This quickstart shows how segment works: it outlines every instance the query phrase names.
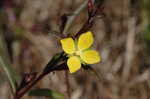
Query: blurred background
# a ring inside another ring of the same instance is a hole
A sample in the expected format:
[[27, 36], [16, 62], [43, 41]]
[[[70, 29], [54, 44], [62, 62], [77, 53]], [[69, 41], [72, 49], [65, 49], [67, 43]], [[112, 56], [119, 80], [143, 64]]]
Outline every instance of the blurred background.
[[[96, 71], [103, 79], [99, 81], [95, 76], [86, 71], [82, 69], [76, 73], [72, 74], [69, 74], [69, 84], [70, 96], [68, 97], [67, 85], [64, 71], [60, 71], [51, 73], [42, 80], [35, 85], [34, 88], [49, 88], [64, 94], [63, 99], [132, 99], [150, 99], [150, 43], [150, 0], [104, 0], [104, 7], [103, 11], [105, 15], [102, 17], [98, 17], [94, 19], [94, 23], [90, 29], [94, 34], [95, 40], [94, 44], [94, 48], [100, 52], [102, 59], [100, 63], [92, 66]], [[8, 73], [6, 69], [8, 67], [12, 73], [11, 77], [15, 77], [19, 81], [24, 73], [36, 72], [40, 72], [52, 57], [52, 56], [57, 53], [62, 51], [59, 40], [61, 39], [60, 36], [62, 16], [65, 14], [69, 15], [66, 17], [71, 17], [76, 9], [78, 9], [86, 0], [0, 0], [0, 61], [2, 66], [0, 66], [0, 99], [13, 99], [13, 96], [11, 92], [11, 88], [7, 76]], [[87, 9], [84, 9], [78, 16], [73, 23], [69, 29], [68, 33], [77, 33], [83, 25], [87, 19]], [[49, 99], [44, 97], [32, 97], [27, 94], [21, 99]]]

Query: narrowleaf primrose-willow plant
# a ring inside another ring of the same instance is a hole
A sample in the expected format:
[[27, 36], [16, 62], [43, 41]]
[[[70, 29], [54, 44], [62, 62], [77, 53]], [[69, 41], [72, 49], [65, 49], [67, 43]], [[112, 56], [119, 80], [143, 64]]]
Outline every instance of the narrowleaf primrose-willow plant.
[[98, 52], [94, 50], [91, 49], [92, 43], [93, 45], [94, 40], [92, 32], [88, 31], [88, 32], [81, 34], [79, 38], [78, 37], [78, 41], [77, 39], [73, 40], [73, 38], [69, 37], [70, 38], [65, 38], [60, 41], [62, 46], [62, 48], [67, 55], [68, 59], [67, 61], [67, 65], [69, 69], [70, 73], [73, 73], [79, 70], [80, 69], [82, 64], [95, 64], [101, 61], [101, 58]]

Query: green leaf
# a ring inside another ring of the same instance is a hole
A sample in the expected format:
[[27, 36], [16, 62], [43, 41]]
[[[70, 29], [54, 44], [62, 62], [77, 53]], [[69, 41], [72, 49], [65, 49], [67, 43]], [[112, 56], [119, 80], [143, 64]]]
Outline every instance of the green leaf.
[[146, 29], [145, 27], [144, 34], [144, 39], [150, 41], [150, 28], [148, 26]]
[[55, 66], [60, 62], [66, 59], [66, 54], [65, 56], [64, 52], [59, 53], [55, 54], [52, 58], [48, 63], [44, 69], [43, 72], [46, 73], [47, 73], [53, 69], [54, 67]]
[[50, 89], [35, 89], [30, 91], [29, 92], [29, 96], [42, 96], [49, 97], [51, 99], [61, 99], [65, 96], [61, 93], [57, 92]]
[[17, 84], [17, 79], [18, 81], [20, 77], [18, 76], [20, 75], [17, 75], [13, 68], [11, 66], [10, 58], [8, 54], [6, 45], [5, 41], [1, 32], [0, 33], [0, 67], [4, 70], [6, 75], [7, 75], [9, 81], [12, 88], [12, 90], [13, 94], [16, 90]]

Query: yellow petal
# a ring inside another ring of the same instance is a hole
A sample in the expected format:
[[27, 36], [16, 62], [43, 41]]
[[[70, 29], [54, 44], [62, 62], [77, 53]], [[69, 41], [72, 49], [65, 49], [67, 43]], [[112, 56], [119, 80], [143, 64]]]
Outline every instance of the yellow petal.
[[87, 33], [83, 33], [79, 38], [78, 43], [78, 48], [79, 50], [83, 50], [88, 48], [92, 45], [94, 40], [93, 41], [93, 37], [92, 32], [85, 32]]
[[61, 42], [62, 47], [64, 51], [65, 52], [69, 54], [71, 54], [75, 52], [75, 44], [73, 39], [71, 38], [64, 38], [66, 39], [62, 39]]
[[88, 64], [94, 64], [100, 62], [101, 58], [100, 60], [100, 56], [98, 52], [94, 50], [88, 50], [83, 52], [82, 52], [81, 56], [80, 56], [83, 61]]
[[69, 68], [70, 73], [74, 73], [75, 72], [81, 68], [81, 64], [80, 60], [77, 56], [73, 56], [71, 57], [67, 60], [67, 64]]

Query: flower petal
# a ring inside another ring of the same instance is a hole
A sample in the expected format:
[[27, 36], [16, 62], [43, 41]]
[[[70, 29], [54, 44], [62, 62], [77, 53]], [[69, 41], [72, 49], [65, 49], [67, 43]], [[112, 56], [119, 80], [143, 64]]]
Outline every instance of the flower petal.
[[70, 73], [74, 73], [75, 72], [81, 68], [81, 64], [80, 60], [77, 56], [73, 56], [71, 57], [67, 60], [67, 64], [69, 68]]
[[83, 61], [88, 64], [94, 64], [100, 62], [101, 59], [99, 53], [97, 51], [93, 50], [89, 50], [82, 52], [82, 54], [80, 56]]
[[75, 51], [75, 44], [73, 39], [71, 38], [64, 38], [66, 39], [62, 39], [61, 42], [62, 47], [64, 51], [65, 52], [69, 54], [73, 54]]
[[93, 37], [92, 32], [85, 32], [87, 33], [83, 33], [79, 38], [78, 43], [78, 48], [79, 50], [83, 50], [88, 48], [92, 45], [94, 40]]

